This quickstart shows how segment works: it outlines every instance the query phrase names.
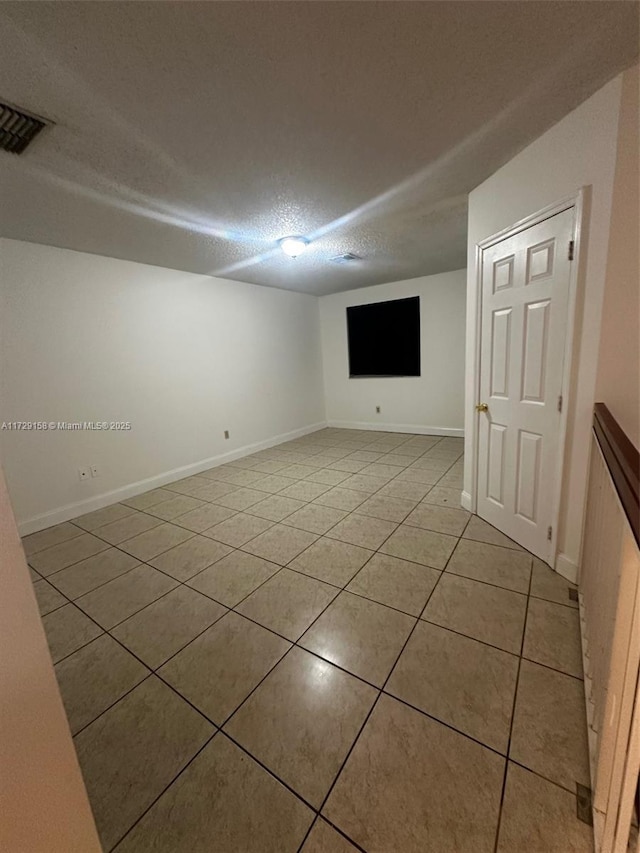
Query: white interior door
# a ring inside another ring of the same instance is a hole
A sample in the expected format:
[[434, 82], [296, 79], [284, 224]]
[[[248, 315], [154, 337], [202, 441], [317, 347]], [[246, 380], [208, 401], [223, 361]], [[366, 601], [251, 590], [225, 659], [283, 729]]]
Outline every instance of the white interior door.
[[550, 560], [557, 484], [561, 475], [559, 455], [562, 383], [570, 281], [570, 242], [573, 238], [574, 208], [557, 214], [485, 249], [482, 254], [481, 332], [479, 405], [486, 404], [487, 410], [478, 412], [479, 424], [477, 511], [479, 515], [546, 562]]

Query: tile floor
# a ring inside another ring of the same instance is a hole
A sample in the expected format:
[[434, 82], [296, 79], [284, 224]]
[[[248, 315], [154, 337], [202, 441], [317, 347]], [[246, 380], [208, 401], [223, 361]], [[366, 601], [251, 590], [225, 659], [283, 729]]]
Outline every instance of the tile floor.
[[592, 850], [591, 828], [576, 818], [576, 783], [589, 786], [578, 612], [569, 584], [502, 534], [459, 507], [462, 471], [462, 439], [327, 429], [138, 496], [23, 539], [62, 694], [103, 847], [121, 853], [192, 853], [215, 850], [221, 853], [426, 853], [585, 853]]

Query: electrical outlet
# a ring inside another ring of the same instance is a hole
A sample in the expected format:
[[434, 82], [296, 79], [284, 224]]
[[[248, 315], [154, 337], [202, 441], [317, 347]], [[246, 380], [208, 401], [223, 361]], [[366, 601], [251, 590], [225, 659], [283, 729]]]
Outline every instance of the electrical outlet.
[[224, 437], [225, 439], [229, 439], [230, 438], [230, 434], [228, 430], [225, 430], [224, 433]]
[[90, 468], [91, 477], [95, 478], [100, 476], [100, 470], [98, 466], [96, 465], [91, 465]]
[[86, 467], [82, 468], [78, 468], [78, 474], [79, 478], [81, 481], [88, 480], [90, 476], [90, 469]]
[[379, 414], [380, 414], [381, 410], [381, 408], [380, 406], [376, 406], [376, 413]]

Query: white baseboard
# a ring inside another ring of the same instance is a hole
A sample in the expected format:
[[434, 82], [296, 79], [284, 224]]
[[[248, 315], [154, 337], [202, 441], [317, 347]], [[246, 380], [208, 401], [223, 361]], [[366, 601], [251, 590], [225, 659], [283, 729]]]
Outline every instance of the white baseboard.
[[555, 561], [555, 571], [566, 579], [575, 584], [578, 580], [578, 566], [576, 562], [572, 560], [564, 554], [558, 554]]
[[439, 436], [464, 437], [464, 429], [441, 427], [422, 426], [413, 424], [399, 424], [358, 422], [348, 421], [335, 421], [329, 420], [328, 427], [404, 433]]
[[154, 476], [84, 500], [68, 504], [18, 523], [19, 536], [24, 536], [63, 522], [153, 489], [232, 461], [279, 444], [323, 429], [327, 426], [327, 422], [320, 422], [285, 433], [280, 435], [193, 463]]
[[472, 495], [466, 491], [462, 491], [461, 498], [461, 507], [468, 511], [473, 512], [473, 506]]
[[[583, 596], [580, 592], [578, 596], [581, 640], [581, 647], [583, 667], [583, 681], [586, 716], [591, 788], [595, 789], [596, 765], [598, 742], [595, 726], [595, 708], [591, 698], [593, 694], [588, 641], [588, 629]], [[604, 817], [601, 812], [592, 807], [595, 850], [600, 850], [604, 826]]]

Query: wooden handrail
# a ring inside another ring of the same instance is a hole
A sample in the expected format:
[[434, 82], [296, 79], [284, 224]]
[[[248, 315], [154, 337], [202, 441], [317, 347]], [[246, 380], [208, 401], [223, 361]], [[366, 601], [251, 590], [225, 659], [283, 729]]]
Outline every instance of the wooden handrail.
[[640, 548], [640, 454], [629, 439], [604, 403], [596, 403], [594, 407], [593, 428], [612, 479], [637, 543]]

